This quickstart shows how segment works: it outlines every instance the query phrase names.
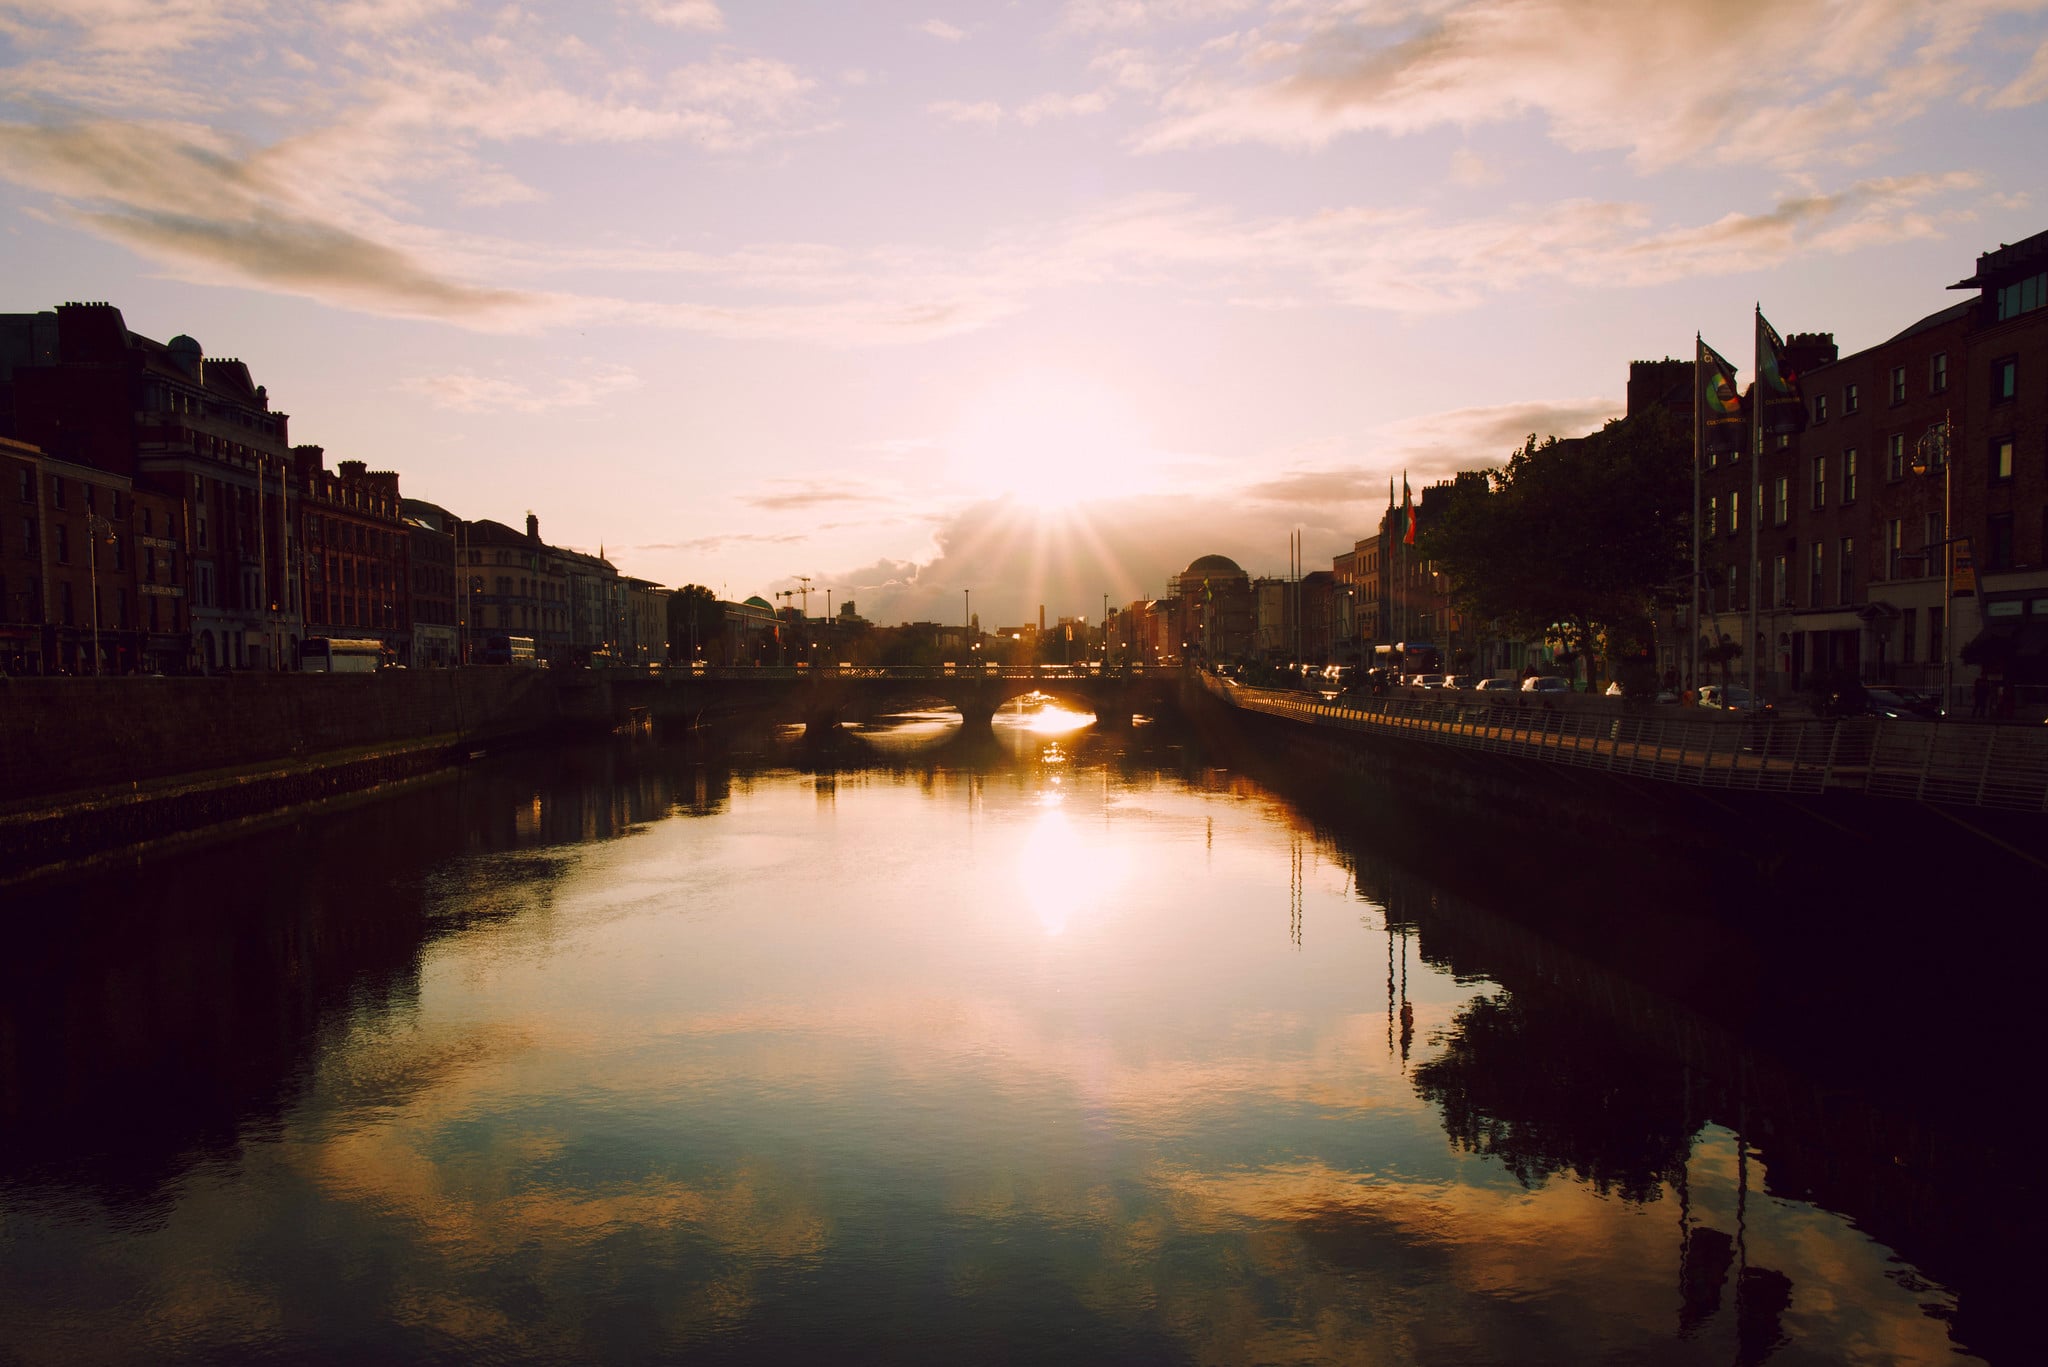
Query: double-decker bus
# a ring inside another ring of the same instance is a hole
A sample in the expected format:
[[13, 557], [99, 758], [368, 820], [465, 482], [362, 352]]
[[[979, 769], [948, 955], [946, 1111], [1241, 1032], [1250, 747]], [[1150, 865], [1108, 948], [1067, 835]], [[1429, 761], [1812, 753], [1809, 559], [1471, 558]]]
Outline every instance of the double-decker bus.
[[526, 636], [490, 636], [485, 639], [480, 661], [484, 665], [501, 665], [535, 667], [538, 663], [534, 639]]
[[353, 639], [310, 637], [302, 641], [300, 649], [300, 667], [304, 672], [360, 673], [376, 672], [383, 663], [383, 643], [375, 639]]

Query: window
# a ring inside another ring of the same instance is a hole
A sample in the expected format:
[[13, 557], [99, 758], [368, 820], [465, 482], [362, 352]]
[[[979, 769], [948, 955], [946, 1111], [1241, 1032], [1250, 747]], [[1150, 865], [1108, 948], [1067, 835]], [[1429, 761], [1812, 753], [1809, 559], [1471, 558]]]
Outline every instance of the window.
[[1828, 417], [1828, 398], [1826, 394], [1816, 394], [1814, 400], [1814, 422], [1818, 424], [1825, 423]]
[[1903, 518], [1892, 518], [1887, 521], [1884, 528], [1885, 544], [1885, 563], [1887, 567], [1887, 578], [1894, 579], [1901, 577], [1903, 553]]
[[208, 520], [206, 512], [202, 506], [198, 514], [197, 523], [197, 546], [201, 549], [205, 549], [209, 546], [208, 531]]
[[1775, 480], [1774, 506], [1773, 510], [1774, 526], [1784, 526], [1789, 517], [1789, 477], [1781, 475]]
[[108, 539], [111, 544], [112, 554], [112, 568], [118, 571], [125, 569], [125, 559], [124, 540], [117, 536], [109, 536]]
[[1886, 476], [1889, 481], [1896, 481], [1902, 479], [1906, 469], [1904, 433], [1891, 433], [1887, 438], [1887, 447]]
[[1852, 604], [1854, 596], [1854, 537], [1842, 537], [1839, 543], [1837, 568], [1838, 584], [1838, 605], [1845, 606]]
[[23, 517], [21, 521], [22, 535], [20, 553], [24, 558], [31, 558], [36, 555], [38, 548], [36, 519], [32, 517]]
[[55, 525], [55, 553], [57, 561], [64, 564], [69, 564], [68, 531], [68, 524], [60, 523]]
[[121, 494], [118, 490], [110, 491], [110, 517], [119, 520], [123, 515]]
[[21, 502], [30, 503], [34, 502], [34, 476], [33, 471], [27, 468], [19, 468], [18, 473], [18, 480], [19, 498]]
[[1924, 515], [1922, 544], [1927, 553], [1927, 573], [1931, 574], [1938, 573], [1940, 568], [1939, 556], [1942, 537], [1939, 514], [1930, 512]]
[[61, 476], [53, 476], [51, 482], [53, 506], [62, 510], [66, 505], [65, 483]]
[[1739, 530], [1742, 496], [1738, 493], [1731, 494], [1728, 504], [1728, 531], [1730, 535], [1736, 535]]
[[1773, 559], [1772, 574], [1771, 605], [1779, 607], [1792, 607], [1788, 592], [1789, 574], [1789, 556], [1781, 554]]
[[1844, 452], [1842, 464], [1842, 486], [1841, 503], [1846, 504], [1853, 503], [1857, 496], [1857, 451], [1852, 447]]
[[1990, 370], [1991, 384], [1991, 401], [1995, 403], [2013, 400], [2016, 394], [2017, 360], [2016, 356], [2007, 356], [1992, 362]]
[[1948, 358], [1946, 352], [1937, 352], [1930, 359], [1930, 369], [1929, 388], [1931, 393], [1945, 393], [1948, 387]]
[[1843, 411], [1845, 415], [1856, 413], [1859, 409], [1859, 385], [1851, 383], [1845, 386], [1843, 397]]
[[1991, 571], [2009, 570], [2013, 567], [2014, 551], [2014, 536], [2013, 515], [2008, 513], [1990, 515], [1987, 524], [1987, 545], [1985, 569]]
[[1927, 655], [1930, 662], [1938, 662], [1942, 655], [1946, 655], [1945, 624], [1944, 608], [1931, 606], [1927, 611], [1927, 634], [1928, 644]]
[[1895, 405], [1906, 401], [1906, 368], [1898, 365], [1890, 371], [1890, 402]]
[[1916, 661], [1917, 614], [1916, 609], [1909, 607], [1901, 609], [1901, 663], [1912, 664]]
[[1824, 456], [1814, 456], [1811, 465], [1811, 485], [1810, 508], [1819, 509], [1826, 507], [1826, 462]]
[[1996, 321], [2003, 321], [2048, 305], [2048, 272], [2041, 272], [2014, 283], [1999, 288], [1996, 295]]
[[1710, 495], [1707, 499], [1704, 526], [1706, 536], [1711, 537], [1718, 534], [1719, 521], [1718, 516], [1718, 497]]
[[1994, 481], [2011, 480], [2013, 473], [2014, 440], [2010, 437], [1993, 438], [1988, 465], [1990, 478]]
[[1732, 611], [1737, 609], [1742, 605], [1741, 592], [1741, 565], [1731, 562], [1726, 568], [1725, 579], [1724, 610]]

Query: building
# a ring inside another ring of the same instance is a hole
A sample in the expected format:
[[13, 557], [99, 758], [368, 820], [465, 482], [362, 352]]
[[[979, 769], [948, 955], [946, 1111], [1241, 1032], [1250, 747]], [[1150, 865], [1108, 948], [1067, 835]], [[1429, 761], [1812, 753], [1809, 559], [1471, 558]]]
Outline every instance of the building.
[[1167, 647], [1175, 654], [1220, 661], [1248, 658], [1256, 649], [1256, 618], [1251, 578], [1231, 558], [1217, 554], [1199, 557], [1173, 579], [1171, 597], [1179, 602], [1178, 638]]
[[668, 603], [672, 590], [643, 579], [622, 576], [619, 581], [625, 602], [622, 641], [616, 656], [623, 664], [644, 665], [666, 662], [669, 656]]
[[341, 461], [329, 472], [320, 446], [302, 445], [294, 448], [300, 488], [296, 508], [304, 554], [302, 614], [307, 636], [381, 641], [387, 661], [402, 663], [413, 661], [412, 619], [414, 588], [411, 564], [413, 529], [403, 517], [397, 472], [368, 470], [362, 461]]
[[[1950, 411], [1960, 410], [1958, 429], [1950, 440], [1951, 535], [1958, 555], [1969, 554], [1972, 564], [1955, 566], [1951, 663], [1960, 689], [1965, 673], [2015, 685], [2036, 713], [2048, 700], [2048, 231], [1980, 256], [1974, 273], [1951, 288], [1977, 292], [1969, 306], [1965, 371]], [[1961, 596], [1973, 571], [1975, 597]]]
[[49, 313], [0, 315], [0, 432], [62, 461], [128, 479], [132, 491], [173, 500], [178, 542], [189, 565], [188, 622], [200, 669], [281, 668], [294, 663], [301, 629], [297, 547], [289, 506], [294, 468], [286, 415], [272, 410], [266, 393], [239, 359], [208, 359], [198, 341], [184, 335], [163, 344], [127, 330], [120, 311], [107, 303], [68, 303]]
[[0, 496], [11, 510], [0, 522], [0, 673], [181, 673], [188, 665], [190, 634], [184, 583], [186, 561], [177, 532], [177, 500], [146, 490], [138, 494], [127, 477], [51, 457], [30, 445], [0, 437]]

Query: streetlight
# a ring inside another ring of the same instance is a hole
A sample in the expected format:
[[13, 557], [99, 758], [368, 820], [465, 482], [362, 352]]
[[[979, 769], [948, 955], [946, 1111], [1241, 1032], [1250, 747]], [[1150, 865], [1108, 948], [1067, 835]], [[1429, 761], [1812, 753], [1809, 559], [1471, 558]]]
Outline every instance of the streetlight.
[[92, 597], [93, 674], [96, 678], [104, 672], [100, 643], [100, 611], [96, 572], [96, 548], [103, 536], [110, 544], [114, 541], [111, 522], [96, 513], [87, 516], [87, 530], [90, 589]]
[[1952, 540], [1950, 530], [1952, 487], [1952, 462], [1950, 458], [1951, 425], [1949, 415], [1945, 412], [1942, 423], [1926, 432], [1916, 443], [1912, 469], [1916, 476], [1924, 476], [1933, 464], [1938, 463], [1943, 471], [1944, 493], [1942, 542], [1943, 565], [1941, 598], [1943, 631], [1942, 642], [1943, 689], [1941, 715], [1946, 716], [1952, 700], [1952, 656], [1950, 647], [1954, 604], [1952, 596]]

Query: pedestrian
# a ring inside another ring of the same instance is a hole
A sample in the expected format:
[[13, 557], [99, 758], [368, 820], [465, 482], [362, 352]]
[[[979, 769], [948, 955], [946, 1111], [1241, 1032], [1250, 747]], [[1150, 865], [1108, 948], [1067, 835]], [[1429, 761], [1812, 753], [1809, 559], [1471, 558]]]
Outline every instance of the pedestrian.
[[1987, 716], [1991, 686], [1988, 677], [1980, 673], [1974, 682], [1972, 688], [1972, 718], [1983, 718]]

